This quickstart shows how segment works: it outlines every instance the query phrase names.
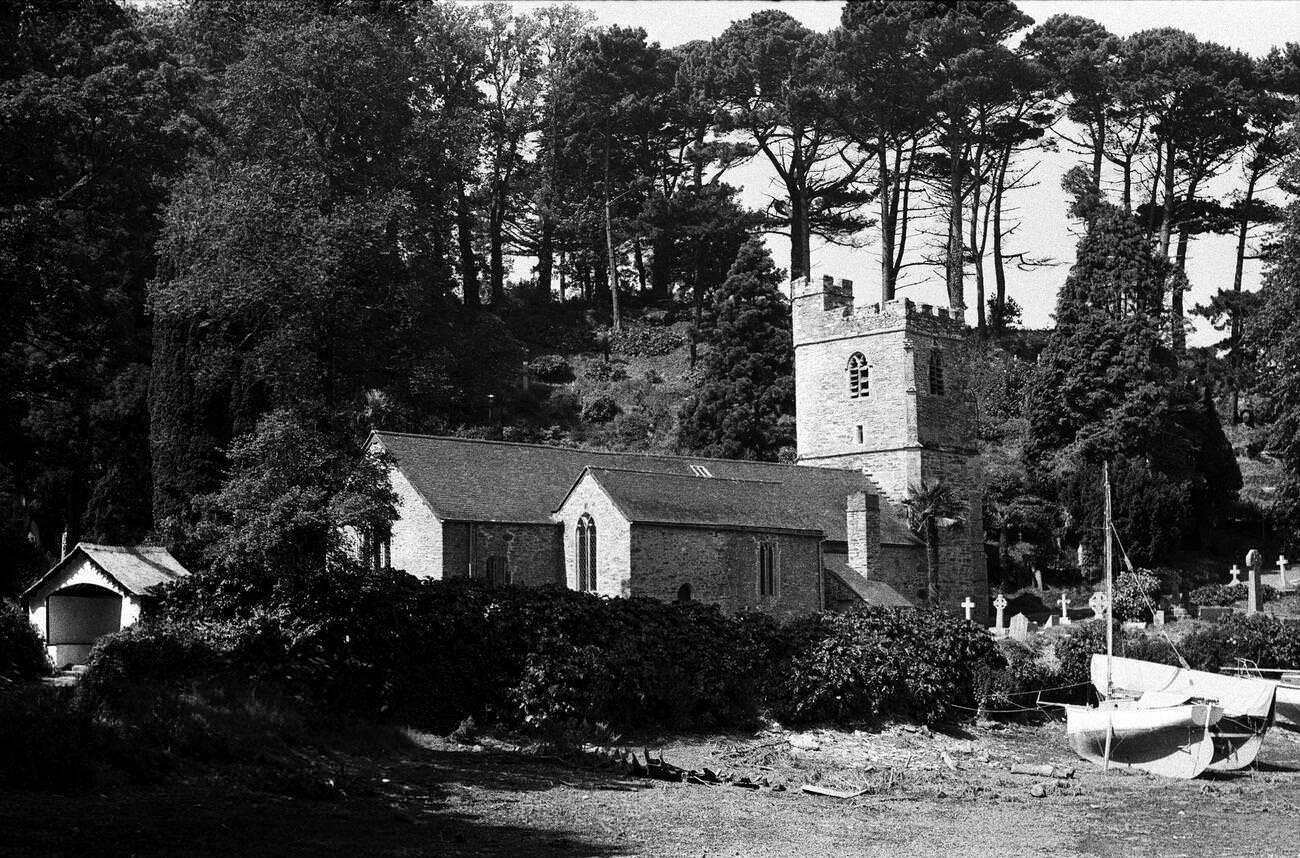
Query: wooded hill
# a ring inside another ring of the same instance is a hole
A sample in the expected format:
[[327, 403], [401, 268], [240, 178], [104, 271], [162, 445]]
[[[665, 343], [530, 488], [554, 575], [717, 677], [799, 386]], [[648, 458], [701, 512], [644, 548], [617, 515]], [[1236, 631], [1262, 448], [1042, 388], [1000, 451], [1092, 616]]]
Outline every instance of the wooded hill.
[[[1109, 458], [1125, 491], [1117, 516], [1138, 563], [1165, 564], [1235, 515], [1239, 474], [1219, 421], [1250, 417], [1250, 450], [1275, 449], [1287, 473], [1299, 473], [1294, 227], [1264, 190], [1291, 187], [1300, 49], [1291, 44], [1258, 60], [1171, 28], [1118, 37], [1080, 16], [1033, 22], [1010, 2], [869, 2], [846, 5], [840, 28], [817, 34], [780, 11], [760, 11], [707, 40], [664, 49], [636, 29], [596, 26], [574, 6], [538, 9], [396, 0], [203, 0], [127, 9], [110, 0], [2, 0], [0, 13], [0, 181], [0, 495], [3, 511], [1, 592], [12, 593], [68, 541], [164, 539], [192, 562], [321, 563], [337, 523], [382, 529], [392, 509], [378, 486], [348, 469], [368, 428], [495, 434], [551, 442], [662, 447], [720, 455], [777, 459], [791, 440], [789, 323], [779, 286], [809, 271], [811, 238], [870, 237], [882, 249], [881, 298], [891, 298], [905, 266], [930, 265], [971, 325], [991, 480], [986, 527], [1008, 568], [1066, 561], [1074, 541], [1088, 542], [1095, 468]], [[1006, 296], [1007, 267], [1034, 257], [1034, 249], [1012, 247], [1014, 196], [1047, 140], [1081, 154], [1063, 189], [1084, 238], [1058, 301], [1057, 328], [1041, 339], [1016, 331], [1017, 309]], [[1185, 347], [1188, 242], [1206, 231], [1236, 235], [1238, 279], [1202, 311], [1227, 331], [1222, 347], [1198, 353]], [[764, 211], [745, 210], [727, 173], [751, 158], [769, 162], [785, 192]], [[1262, 249], [1273, 260], [1263, 302], [1241, 288], [1241, 260]], [[1291, 535], [1300, 518], [1283, 489], [1266, 511]], [[780, 271], [757, 235], [791, 248]], [[943, 225], [939, 246], [918, 236], [925, 218]]]

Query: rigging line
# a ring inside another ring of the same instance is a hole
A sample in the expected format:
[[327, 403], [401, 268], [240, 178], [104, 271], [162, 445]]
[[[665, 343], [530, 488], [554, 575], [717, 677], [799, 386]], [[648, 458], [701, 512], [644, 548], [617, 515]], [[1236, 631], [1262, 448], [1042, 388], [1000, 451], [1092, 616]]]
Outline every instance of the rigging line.
[[[1159, 631], [1185, 670], [1193, 669], [1168, 634], [1162, 625]], [[1130, 573], [1135, 571], [1118, 532], [1112, 521], [1110, 528], [1123, 556], [1125, 566]], [[1142, 592], [1142, 597], [1153, 617], [1157, 609], [1145, 592]]]

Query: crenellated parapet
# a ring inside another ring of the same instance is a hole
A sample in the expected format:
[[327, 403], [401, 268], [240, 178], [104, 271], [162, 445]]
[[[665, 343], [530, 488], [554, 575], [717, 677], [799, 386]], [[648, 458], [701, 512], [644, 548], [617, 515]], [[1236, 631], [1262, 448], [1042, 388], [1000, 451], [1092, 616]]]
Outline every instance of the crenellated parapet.
[[907, 330], [939, 337], [958, 338], [964, 334], [963, 314], [928, 304], [918, 304], [906, 298], [860, 306], [854, 304], [853, 281], [824, 276], [819, 278], [810, 277], [793, 279], [791, 288], [793, 315], [794, 340], [797, 345], [891, 330]]

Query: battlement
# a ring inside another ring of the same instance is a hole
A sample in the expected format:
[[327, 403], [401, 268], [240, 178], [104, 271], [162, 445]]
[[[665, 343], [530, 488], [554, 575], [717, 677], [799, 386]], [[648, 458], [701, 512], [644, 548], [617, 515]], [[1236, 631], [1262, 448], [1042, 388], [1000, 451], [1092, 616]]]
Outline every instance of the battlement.
[[854, 303], [853, 284], [851, 280], [823, 276], [819, 278], [808, 277], [795, 279], [790, 283], [795, 326], [796, 343], [826, 335], [841, 336], [848, 333], [864, 333], [902, 328], [909, 328], [937, 335], [960, 336], [964, 329], [963, 313], [927, 304], [918, 304], [906, 298], [859, 306]]

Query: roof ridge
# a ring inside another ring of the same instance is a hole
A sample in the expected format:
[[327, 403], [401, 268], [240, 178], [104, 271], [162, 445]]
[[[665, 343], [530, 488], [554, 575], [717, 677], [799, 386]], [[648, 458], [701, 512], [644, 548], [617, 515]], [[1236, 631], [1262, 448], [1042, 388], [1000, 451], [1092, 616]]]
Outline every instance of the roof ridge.
[[747, 483], [757, 485], [784, 486], [782, 482], [774, 480], [764, 480], [739, 477], [720, 477], [716, 476], [700, 477], [693, 474], [681, 473], [671, 473], [660, 471], [652, 471], [624, 468], [594, 466], [588, 465], [583, 469], [590, 471], [606, 471], [651, 476], [694, 480], [699, 479], [706, 479], [715, 482], [730, 482]]
[[474, 438], [379, 430], [372, 430], [375, 436], [392, 436], [421, 439], [544, 450], [556, 450], [575, 453], [592, 453], [608, 455], [704, 462], [720, 462], [805, 471], [815, 467], [821, 471], [843, 471], [862, 473], [858, 468], [833, 468], [757, 460], [696, 456], [667, 453], [654, 453], [634, 451], [599, 450], [586, 447], [566, 447], [557, 445]]
[[87, 542], [78, 542], [75, 547], [111, 552], [121, 553], [125, 553], [145, 551], [167, 551], [165, 546], [148, 544], [136, 545], [115, 545]]

